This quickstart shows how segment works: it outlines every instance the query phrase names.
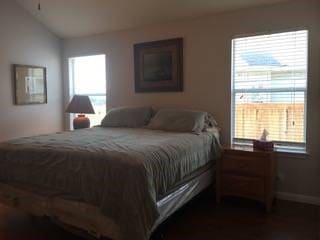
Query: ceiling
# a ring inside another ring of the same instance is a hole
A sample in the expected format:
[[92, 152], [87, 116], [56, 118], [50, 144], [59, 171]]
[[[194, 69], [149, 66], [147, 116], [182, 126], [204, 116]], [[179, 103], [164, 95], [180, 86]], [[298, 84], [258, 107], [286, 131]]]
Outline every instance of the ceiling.
[[29, 12], [52, 31], [60, 37], [64, 38], [79, 37], [142, 26], [184, 19], [189, 18], [193, 18], [216, 13], [266, 4], [287, 1], [285, 0], [41, 0], [41, 11], [37, 11], [38, 0], [16, 0], [19, 4]]

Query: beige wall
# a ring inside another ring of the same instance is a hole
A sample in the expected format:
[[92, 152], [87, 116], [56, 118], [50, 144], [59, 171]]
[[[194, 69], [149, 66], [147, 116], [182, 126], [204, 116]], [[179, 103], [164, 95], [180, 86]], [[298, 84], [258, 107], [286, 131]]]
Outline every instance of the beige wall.
[[[61, 41], [47, 30], [24, 10], [12, 0], [1, 0], [0, 7], [0, 141], [18, 137], [57, 131], [61, 130], [63, 125], [62, 102], [61, 58]], [[11, 67], [12, 64], [23, 64], [43, 66], [47, 67], [48, 104], [39, 105], [17, 106], [13, 105], [13, 89]]]
[[[152, 105], [157, 107], [170, 106], [180, 106], [211, 111], [222, 128], [224, 142], [230, 142], [230, 97], [231, 55], [231, 40], [234, 36], [273, 31], [289, 30], [299, 28], [305, 28], [310, 30], [309, 83], [308, 106], [308, 126], [307, 135], [309, 156], [304, 158], [297, 158], [293, 156], [279, 156], [279, 169], [281, 180], [279, 191], [320, 197], [320, 153], [319, 149], [320, 135], [319, 122], [320, 118], [320, 7], [318, 1], [303, 0], [263, 7], [236, 11], [198, 19], [105, 34], [86, 38], [64, 40], [64, 79], [67, 87], [67, 57], [105, 53], [107, 56], [108, 100], [107, 104], [108, 108], [123, 105]], [[176, 37], [184, 37], [184, 93], [134, 93], [133, 43], [164, 39]]]

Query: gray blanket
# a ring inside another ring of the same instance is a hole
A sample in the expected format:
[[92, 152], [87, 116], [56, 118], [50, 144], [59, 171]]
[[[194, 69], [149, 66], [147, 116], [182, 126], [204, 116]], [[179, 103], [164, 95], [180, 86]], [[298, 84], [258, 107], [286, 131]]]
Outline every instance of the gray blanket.
[[0, 144], [0, 181], [7, 183], [22, 183], [59, 190], [80, 198], [84, 201], [100, 207], [102, 213], [111, 218], [119, 225], [125, 239], [137, 240], [148, 239], [153, 225], [159, 215], [157, 208], [156, 201], [172, 189], [191, 173], [214, 159], [219, 152], [219, 145], [213, 133], [208, 132], [197, 135], [186, 133], [178, 133], [141, 129], [119, 128], [103, 128], [94, 128], [19, 139]]

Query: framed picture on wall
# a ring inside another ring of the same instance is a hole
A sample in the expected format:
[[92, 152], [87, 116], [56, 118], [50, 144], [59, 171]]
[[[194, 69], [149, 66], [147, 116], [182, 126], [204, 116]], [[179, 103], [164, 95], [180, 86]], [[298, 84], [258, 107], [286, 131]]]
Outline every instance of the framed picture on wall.
[[47, 103], [47, 88], [46, 71], [45, 67], [23, 65], [13, 64], [14, 84], [14, 101], [16, 105], [39, 104], [43, 104]]
[[134, 56], [135, 78], [135, 92], [174, 92], [183, 91], [183, 38], [178, 38], [176, 39], [172, 39], [152, 42], [140, 43], [134, 45]]

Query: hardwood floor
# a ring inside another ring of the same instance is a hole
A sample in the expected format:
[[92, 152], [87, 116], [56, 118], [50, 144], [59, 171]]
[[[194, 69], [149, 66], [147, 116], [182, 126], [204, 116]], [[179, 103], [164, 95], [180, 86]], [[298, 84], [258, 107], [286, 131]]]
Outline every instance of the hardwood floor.
[[[154, 239], [175, 240], [249, 240], [257, 239], [262, 240], [307, 240], [320, 239], [320, 207], [278, 200], [269, 214], [265, 213], [263, 206], [252, 201], [235, 199], [225, 199], [221, 205], [214, 204], [214, 197], [211, 191], [206, 191], [175, 214], [170, 219], [160, 226], [153, 236]], [[62, 229], [49, 221], [38, 221], [34, 222], [30, 217], [19, 211], [0, 205], [0, 240], [82, 240], [83, 238], [78, 237]]]

